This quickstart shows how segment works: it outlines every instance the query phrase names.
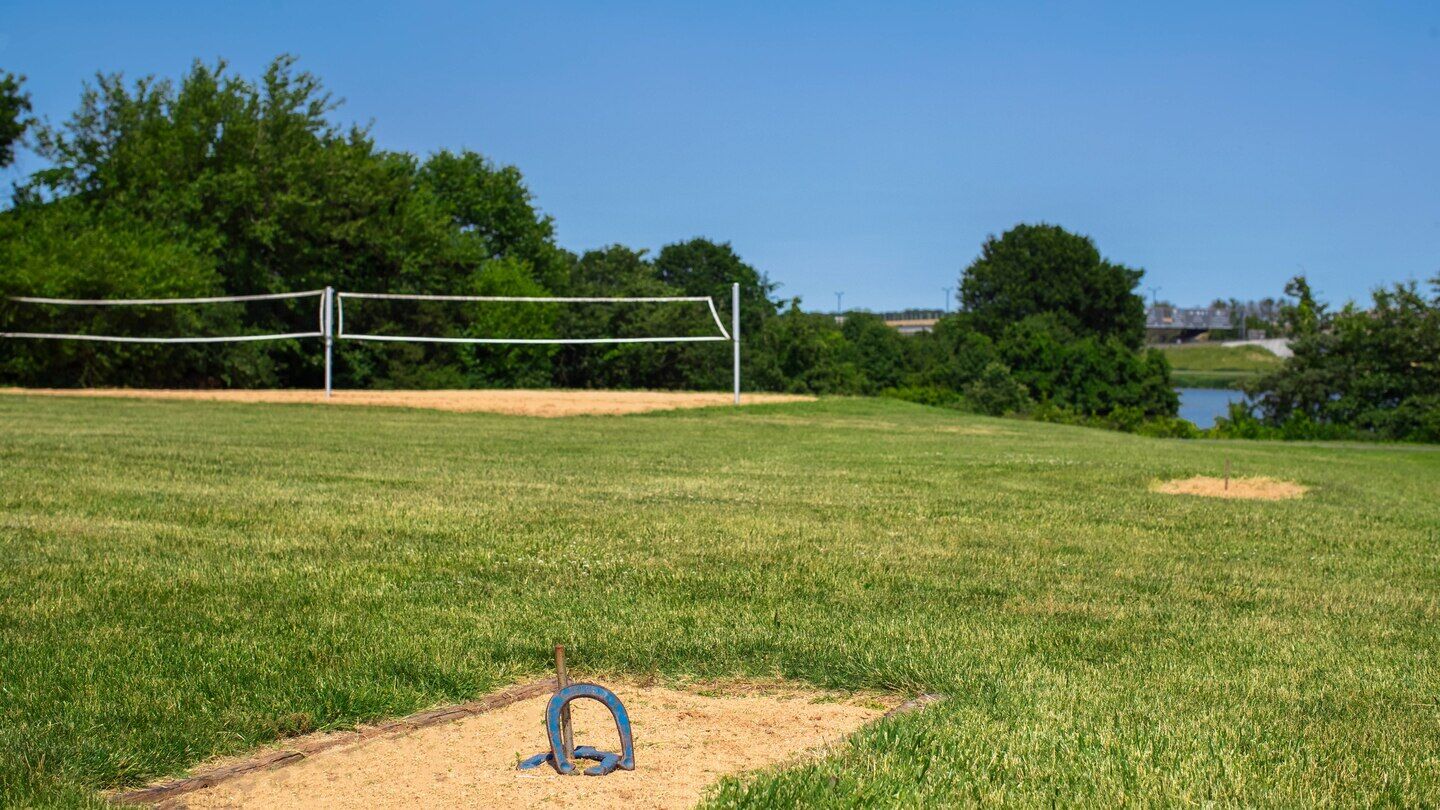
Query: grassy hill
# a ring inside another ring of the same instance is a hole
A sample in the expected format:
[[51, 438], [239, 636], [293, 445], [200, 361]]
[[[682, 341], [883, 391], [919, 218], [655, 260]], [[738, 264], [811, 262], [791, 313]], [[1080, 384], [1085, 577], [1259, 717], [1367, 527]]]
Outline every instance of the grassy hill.
[[1171, 364], [1175, 383], [1182, 387], [1201, 387], [1216, 388], [1239, 387], [1242, 383], [1278, 367], [1284, 361], [1265, 348], [1253, 345], [1227, 347], [1216, 344], [1188, 344], [1161, 347]]
[[[893, 401], [845, 400], [621, 417], [532, 418], [387, 409], [2, 397], [0, 407], [0, 805], [97, 802], [95, 790], [140, 782], [308, 726], [331, 728], [465, 699], [547, 669], [550, 644], [565, 642], [582, 676], [783, 676], [827, 687], [944, 692], [944, 703], [869, 728], [828, 758], [722, 786], [711, 801], [728, 807], [1088, 803], [1299, 805], [1440, 804], [1440, 453], [1419, 447], [1164, 441], [1064, 426], [987, 419]], [[1154, 480], [1220, 472], [1228, 458], [1237, 475], [1272, 475], [1313, 487], [1300, 501], [1223, 501], [1150, 492]]]

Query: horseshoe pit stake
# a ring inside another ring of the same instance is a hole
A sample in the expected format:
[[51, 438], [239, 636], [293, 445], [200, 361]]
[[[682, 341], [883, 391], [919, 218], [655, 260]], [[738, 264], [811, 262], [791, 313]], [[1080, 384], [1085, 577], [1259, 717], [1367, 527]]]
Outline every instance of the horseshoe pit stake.
[[[633, 737], [627, 711], [617, 696], [605, 687], [590, 683], [567, 684], [563, 668], [563, 647], [557, 647], [557, 662], [560, 673], [560, 688], [552, 697], [547, 705], [545, 723], [550, 749], [522, 761], [517, 768], [522, 770], [531, 769], [548, 762], [561, 774], [570, 775], [577, 770], [571, 758], [593, 760], [599, 763], [584, 770], [586, 776], [603, 776], [617, 769], [634, 770]], [[601, 751], [591, 746], [579, 746], [569, 750], [574, 741], [570, 733], [568, 708], [570, 703], [581, 698], [593, 699], [607, 706], [615, 722], [620, 741], [621, 749], [619, 753]]]

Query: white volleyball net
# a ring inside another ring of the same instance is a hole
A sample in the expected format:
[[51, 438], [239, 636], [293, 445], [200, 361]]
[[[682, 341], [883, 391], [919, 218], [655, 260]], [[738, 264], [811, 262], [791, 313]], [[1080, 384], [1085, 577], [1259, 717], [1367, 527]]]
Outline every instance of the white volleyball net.
[[[434, 295], [338, 292], [336, 298], [336, 339], [348, 340], [425, 343], [555, 345], [705, 342], [732, 340], [711, 297], [537, 297]], [[500, 333], [508, 327], [530, 331], [542, 323], [548, 331], [560, 326], [609, 324], [614, 308], [630, 308], [650, 317], [652, 323], [686, 333], [682, 334], [645, 334], [635, 332], [636, 322], [627, 323], [627, 335], [580, 334], [533, 336]], [[369, 331], [374, 327], [363, 325], [356, 331], [354, 311], [363, 302], [384, 302], [382, 315], [365, 314], [364, 323], [382, 326], [386, 331]], [[399, 333], [390, 329], [421, 326], [427, 324], [446, 326], [451, 334]], [[351, 329], [347, 329], [346, 301], [352, 301]], [[516, 322], [513, 313], [518, 308], [532, 316]], [[426, 317], [426, 313], [449, 311], [442, 317]]]
[[[328, 332], [328, 292], [323, 290], [253, 295], [155, 299], [71, 299], [18, 296], [8, 298], [0, 337], [15, 339], [65, 340], [145, 344], [190, 344], [247, 342], [322, 337]], [[310, 297], [316, 300], [313, 313], [306, 314], [309, 307], [301, 302]]]
[[322, 338], [324, 347], [324, 378], [327, 395], [332, 386], [333, 346], [335, 340], [390, 343], [527, 345], [643, 344], [731, 342], [734, 398], [738, 404], [740, 386], [738, 285], [732, 285], [731, 326], [727, 329], [711, 296], [559, 297], [484, 296], [338, 292], [331, 289], [252, 295], [156, 299], [69, 299], [21, 296], [6, 298], [0, 310], [0, 338], [142, 344], [202, 344]]

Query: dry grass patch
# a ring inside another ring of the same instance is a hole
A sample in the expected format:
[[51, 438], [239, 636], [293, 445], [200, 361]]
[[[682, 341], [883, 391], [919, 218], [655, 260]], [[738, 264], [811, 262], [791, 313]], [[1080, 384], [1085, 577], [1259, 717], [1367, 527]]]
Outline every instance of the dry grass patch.
[[[546, 766], [527, 771], [516, 770], [517, 760], [547, 748], [542, 719], [549, 695], [527, 687], [514, 698], [462, 714], [452, 721], [419, 725], [402, 721], [379, 729], [306, 736], [248, 759], [222, 762], [198, 770], [183, 793], [172, 792], [174, 784], [150, 789], [161, 807], [302, 807], [347, 806], [663, 808], [693, 807], [707, 787], [723, 777], [818, 754], [900, 703], [897, 697], [816, 692], [791, 684], [706, 683], [682, 690], [643, 683], [610, 683], [629, 711], [634, 733], [636, 770], [600, 777], [562, 776]], [[590, 700], [572, 703], [576, 743], [614, 751], [618, 745], [614, 724], [605, 708]], [[125, 802], [152, 801], [142, 790], [118, 798]], [[304, 753], [286, 757], [286, 748]]]
[[1307, 487], [1297, 483], [1264, 477], [1232, 478], [1228, 479], [1206, 476], [1196, 476], [1188, 479], [1158, 482], [1151, 487], [1153, 491], [1169, 494], [1192, 495], [1206, 497], [1240, 499], [1283, 500], [1300, 498], [1308, 491]]

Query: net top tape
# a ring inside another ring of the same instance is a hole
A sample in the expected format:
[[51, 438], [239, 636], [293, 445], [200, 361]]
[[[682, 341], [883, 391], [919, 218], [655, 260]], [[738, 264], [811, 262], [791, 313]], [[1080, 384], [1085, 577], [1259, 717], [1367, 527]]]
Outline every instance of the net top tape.
[[222, 296], [187, 298], [147, 299], [68, 299], [39, 297], [13, 296], [7, 299], [13, 302], [59, 305], [104, 306], [174, 305], [183, 304], [218, 303], [289, 299], [318, 296], [323, 296], [327, 291], [323, 290], [234, 296]]
[[433, 301], [476, 302], [566, 303], [650, 303], [673, 302], [713, 302], [710, 296], [670, 297], [555, 297], [438, 295], [336, 292], [338, 298]]

